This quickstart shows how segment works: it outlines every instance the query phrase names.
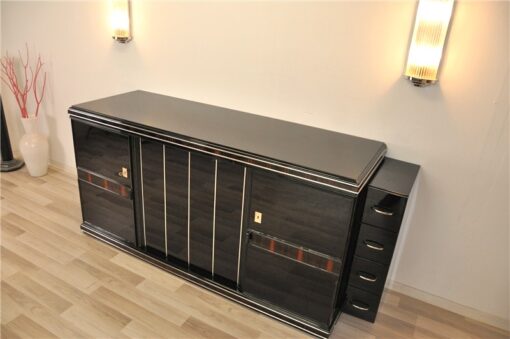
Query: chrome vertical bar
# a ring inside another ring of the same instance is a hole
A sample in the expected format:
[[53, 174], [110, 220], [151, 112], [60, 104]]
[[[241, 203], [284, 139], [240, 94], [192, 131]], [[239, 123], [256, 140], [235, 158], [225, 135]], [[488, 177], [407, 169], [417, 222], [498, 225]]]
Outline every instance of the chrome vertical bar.
[[239, 243], [238, 256], [237, 277], [237, 287], [239, 288], [240, 267], [241, 256], [242, 234], [243, 223], [244, 213], [245, 190], [246, 186], [246, 176], [247, 170], [245, 166], [244, 168], [243, 186], [242, 195], [241, 211], [240, 228]]
[[139, 138], [140, 158], [140, 169], [141, 185], [142, 205], [142, 216], [143, 226], [144, 246], [146, 246], [147, 245], [146, 240], [146, 229], [145, 214], [144, 197], [144, 193], [143, 186], [144, 188], [143, 177], [143, 170], [142, 151], [142, 145], [141, 138]]
[[187, 253], [188, 267], [190, 264], [190, 187], [191, 181], [190, 183], [191, 169], [191, 152], [188, 152], [188, 210], [187, 231]]
[[164, 226], [165, 246], [165, 255], [168, 256], [167, 237], [167, 207], [166, 186], [166, 147], [164, 143], [163, 145], [163, 180], [164, 186], [163, 184], [164, 193], [163, 198], [164, 196]]
[[216, 207], [217, 187], [217, 179], [218, 161], [219, 160], [215, 159], [215, 170], [214, 189], [213, 210], [213, 223], [212, 248], [212, 274], [214, 277], [215, 257], [215, 231], [216, 211]]

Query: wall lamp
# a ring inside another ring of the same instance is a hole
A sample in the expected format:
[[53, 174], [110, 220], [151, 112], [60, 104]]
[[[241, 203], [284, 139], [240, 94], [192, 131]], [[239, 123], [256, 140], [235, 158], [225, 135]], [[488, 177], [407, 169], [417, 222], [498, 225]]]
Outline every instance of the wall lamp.
[[438, 78], [438, 71], [441, 60], [446, 37], [453, 8], [454, 0], [420, 0], [418, 6], [412, 39], [409, 50], [405, 75], [416, 86], [420, 87], [427, 86], [436, 82]]
[[110, 18], [111, 22], [112, 34], [113, 39], [121, 43], [125, 43], [129, 42], [132, 38], [131, 31], [131, 5], [129, 0], [111, 0], [110, 3], [111, 7]]

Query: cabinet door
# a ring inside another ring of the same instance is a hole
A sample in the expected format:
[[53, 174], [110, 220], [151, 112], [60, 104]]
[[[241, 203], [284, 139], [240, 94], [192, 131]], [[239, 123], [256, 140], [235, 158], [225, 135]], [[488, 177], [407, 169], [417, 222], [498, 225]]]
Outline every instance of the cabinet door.
[[124, 241], [135, 244], [135, 229], [133, 209], [133, 202], [129, 197], [125, 197], [103, 188], [84, 181], [80, 178], [79, 185], [83, 219], [85, 222], [102, 229], [114, 236]]
[[149, 251], [156, 250], [161, 255], [166, 254], [165, 220], [164, 209], [164, 176], [163, 153], [163, 145], [157, 142], [146, 140], [141, 140], [141, 174], [143, 202], [143, 232], [144, 238], [143, 243]]
[[181, 148], [165, 145], [166, 199], [167, 239], [167, 252], [170, 259], [176, 258], [180, 264], [187, 264], [188, 260], [188, 169], [189, 152]]
[[131, 187], [130, 140], [128, 136], [118, 131], [99, 127], [76, 120], [72, 120], [72, 125], [76, 162], [77, 167], [116, 181], [126, 186]]
[[309, 184], [301, 180], [295, 180], [288, 177], [260, 170], [253, 170], [251, 192], [251, 199], [249, 220], [248, 224], [250, 228], [261, 232], [319, 252], [339, 258], [343, 257], [353, 214], [354, 199], [316, 185]]
[[199, 153], [193, 152], [190, 155], [190, 213], [189, 256], [190, 268], [195, 270], [204, 275], [210, 277], [212, 270], [213, 221], [214, 207], [215, 167], [215, 160], [213, 157]]
[[244, 292], [258, 299], [268, 302], [272, 305], [306, 318], [324, 328], [328, 328], [332, 320], [338, 287], [341, 263], [329, 257], [316, 254], [315, 252], [307, 252], [302, 249], [265, 236], [260, 233], [254, 232], [250, 234], [247, 242], [246, 259], [242, 286]]
[[217, 160], [217, 166], [215, 222], [214, 243], [214, 264], [213, 271], [215, 280], [235, 286], [237, 285], [240, 232], [243, 203], [243, 197], [245, 182], [245, 167], [232, 162], [224, 160]]
[[78, 170], [80, 197], [84, 222], [99, 228], [119, 239], [131, 243], [135, 243], [135, 229], [133, 205], [131, 190], [131, 154], [130, 150], [131, 142], [129, 136], [119, 131], [72, 119], [72, 126], [76, 163]]

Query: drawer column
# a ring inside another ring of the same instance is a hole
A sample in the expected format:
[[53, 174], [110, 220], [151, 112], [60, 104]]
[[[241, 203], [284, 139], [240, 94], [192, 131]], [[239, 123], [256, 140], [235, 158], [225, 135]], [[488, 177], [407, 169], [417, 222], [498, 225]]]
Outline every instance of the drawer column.
[[386, 158], [369, 185], [360, 228], [349, 277], [345, 303], [343, 308], [344, 312], [371, 322], [375, 321], [389, 268], [395, 247], [408, 198], [419, 170], [419, 166], [392, 159]]

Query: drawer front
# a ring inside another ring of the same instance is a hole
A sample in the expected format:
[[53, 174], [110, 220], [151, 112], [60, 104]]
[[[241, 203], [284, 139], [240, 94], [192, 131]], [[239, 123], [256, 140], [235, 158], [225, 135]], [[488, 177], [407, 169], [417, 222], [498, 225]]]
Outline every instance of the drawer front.
[[86, 182], [81, 179], [79, 181], [80, 196], [83, 216], [83, 220], [95, 226], [99, 227], [121, 239], [130, 243], [135, 243], [135, 229], [133, 207], [133, 203], [131, 199], [122, 196], [105, 189]]
[[385, 228], [391, 231], [398, 232], [401, 224], [407, 200], [406, 198], [400, 197], [381, 190], [369, 187], [363, 214], [363, 222], [373, 225]]
[[380, 296], [375, 295], [354, 287], [352, 286], [348, 286], [346, 294], [346, 299], [343, 310], [347, 313], [352, 315], [366, 320], [372, 322], [376, 321], [375, 320], [380, 301]]
[[96, 127], [76, 120], [72, 120], [72, 124], [75, 153], [77, 167], [96, 173], [107, 178], [110, 178], [124, 185], [131, 187], [130, 147], [129, 137], [116, 131]]
[[388, 265], [384, 265], [370, 260], [355, 256], [353, 262], [349, 279], [349, 283], [359, 288], [376, 295], [381, 295], [384, 289], [385, 282], [388, 271]]
[[303, 181], [294, 180], [285, 176], [259, 170], [253, 170], [249, 219], [248, 226], [263, 233], [291, 242], [316, 251], [337, 257], [343, 256], [353, 213], [354, 199], [309, 184]]
[[339, 276], [290, 259], [286, 257], [261, 248], [249, 242], [247, 247], [244, 274], [241, 286], [244, 293], [300, 316], [306, 318], [324, 328], [329, 326], [333, 318]]
[[395, 233], [386, 231], [382, 229], [365, 224], [362, 223], [357, 243], [355, 255], [368, 259], [384, 264], [390, 264], [397, 238], [397, 234]]

